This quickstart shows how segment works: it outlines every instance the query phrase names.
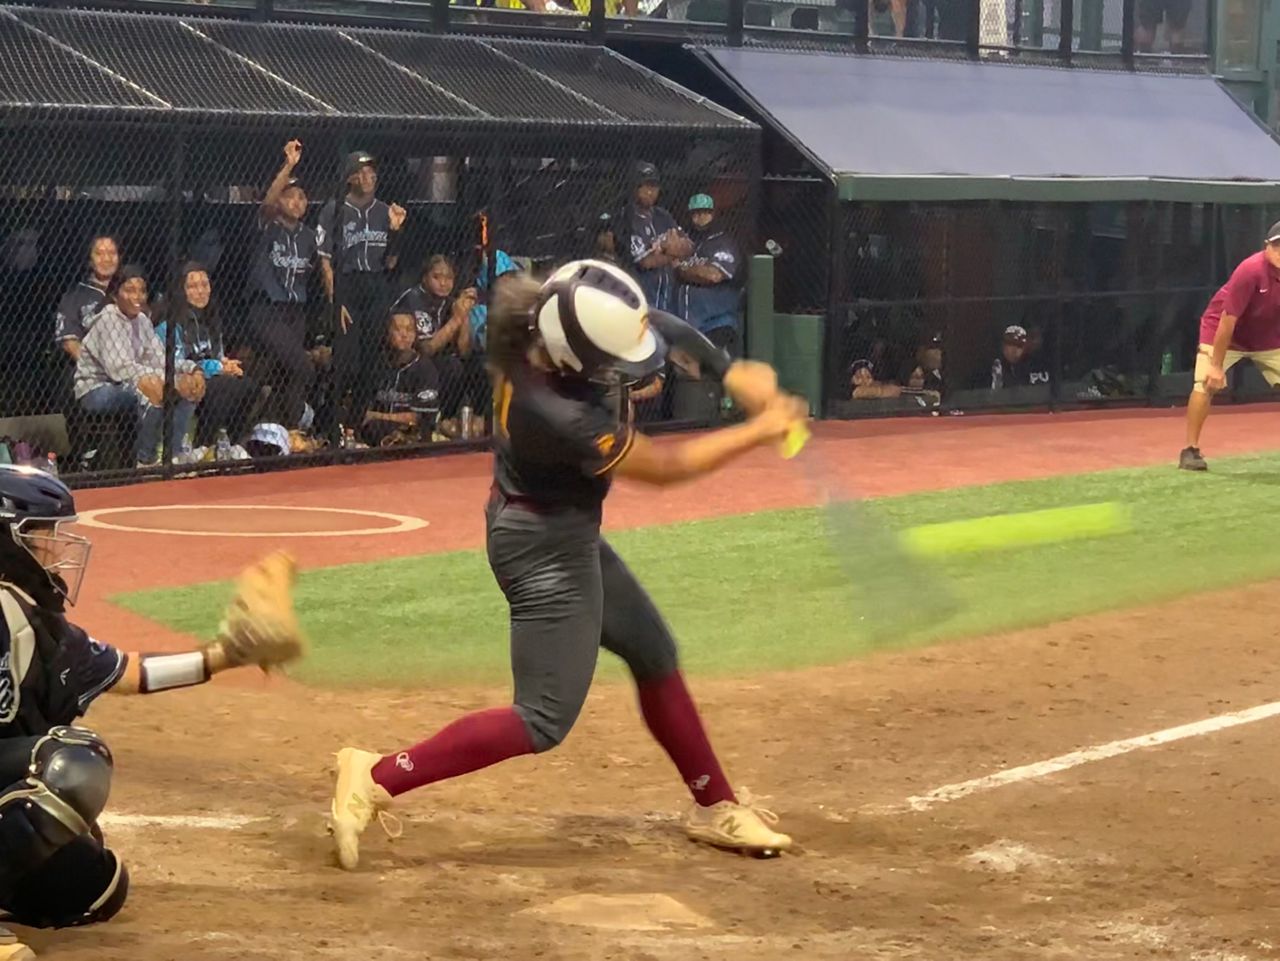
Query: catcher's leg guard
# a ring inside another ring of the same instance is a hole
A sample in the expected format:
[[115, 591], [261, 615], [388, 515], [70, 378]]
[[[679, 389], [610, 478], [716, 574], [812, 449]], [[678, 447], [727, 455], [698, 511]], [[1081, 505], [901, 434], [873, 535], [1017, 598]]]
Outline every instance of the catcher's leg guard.
[[94, 838], [96, 819], [105, 807], [110, 789], [113, 759], [105, 743], [92, 731], [74, 727], [58, 727], [33, 742], [26, 777], [0, 790], [0, 904], [17, 922], [34, 926], [62, 926], [98, 919], [104, 907], [118, 909], [128, 884], [121, 863]]

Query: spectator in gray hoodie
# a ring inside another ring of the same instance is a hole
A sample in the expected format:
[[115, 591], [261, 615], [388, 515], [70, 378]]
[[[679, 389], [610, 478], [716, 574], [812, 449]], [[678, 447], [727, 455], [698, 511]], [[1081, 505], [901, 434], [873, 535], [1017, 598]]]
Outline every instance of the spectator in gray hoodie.
[[[140, 466], [154, 465], [158, 458], [157, 448], [163, 417], [165, 366], [165, 351], [147, 314], [147, 282], [140, 268], [128, 265], [117, 274], [108, 293], [111, 300], [96, 317], [82, 344], [75, 372], [74, 395], [84, 410], [93, 414], [135, 409], [138, 417], [137, 461]], [[176, 386], [179, 398], [174, 408], [170, 448], [176, 456], [186, 450], [186, 436], [195, 406], [204, 394], [204, 379], [193, 361], [176, 361]]]

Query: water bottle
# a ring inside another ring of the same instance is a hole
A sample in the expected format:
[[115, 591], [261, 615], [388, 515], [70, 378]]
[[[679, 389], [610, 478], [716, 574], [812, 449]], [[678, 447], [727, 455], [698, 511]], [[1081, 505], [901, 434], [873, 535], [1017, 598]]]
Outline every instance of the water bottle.
[[47, 459], [44, 468], [50, 475], [57, 477], [59, 473], [57, 462], [57, 453], [52, 451], [47, 453]]
[[231, 459], [232, 455], [232, 447], [227, 430], [223, 428], [218, 431], [215, 443], [215, 460], [220, 461], [227, 461]]
[[1167, 375], [1173, 373], [1174, 369], [1174, 359], [1172, 351], [1167, 351], [1162, 355], [1161, 370], [1161, 375]]
[[471, 439], [473, 436], [473, 409], [468, 405], [461, 408], [459, 417], [460, 435], [461, 439]]
[[10, 440], [7, 438], [0, 440], [0, 464], [12, 464], [13, 461], [9, 446]]
[[991, 389], [996, 390], [1003, 388], [1003, 366], [999, 358], [992, 363]]

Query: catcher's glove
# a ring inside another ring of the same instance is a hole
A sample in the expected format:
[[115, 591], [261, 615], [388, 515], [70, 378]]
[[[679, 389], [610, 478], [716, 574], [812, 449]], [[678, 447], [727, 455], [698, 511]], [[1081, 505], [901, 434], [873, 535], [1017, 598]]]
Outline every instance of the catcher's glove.
[[265, 671], [297, 659], [305, 653], [307, 644], [301, 632], [294, 609], [292, 591], [296, 576], [296, 562], [288, 552], [278, 551], [247, 567], [237, 578], [235, 594], [228, 605], [213, 644], [221, 649], [228, 667], [256, 664]]

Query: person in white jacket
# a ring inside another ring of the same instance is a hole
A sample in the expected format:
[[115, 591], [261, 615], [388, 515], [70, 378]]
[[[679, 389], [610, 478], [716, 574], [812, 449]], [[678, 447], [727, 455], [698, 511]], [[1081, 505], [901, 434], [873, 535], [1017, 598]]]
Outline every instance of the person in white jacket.
[[[118, 273], [109, 292], [110, 301], [96, 317], [82, 347], [75, 371], [74, 395], [87, 413], [98, 414], [136, 409], [138, 417], [137, 465], [150, 466], [158, 461], [158, 442], [163, 419], [165, 351], [146, 312], [148, 291], [145, 277], [139, 268], [127, 265]], [[186, 437], [195, 405], [203, 394], [203, 377], [192, 361], [178, 361], [175, 365], [175, 384], [179, 397], [174, 409], [170, 441], [172, 454], [179, 455], [186, 450]]]

